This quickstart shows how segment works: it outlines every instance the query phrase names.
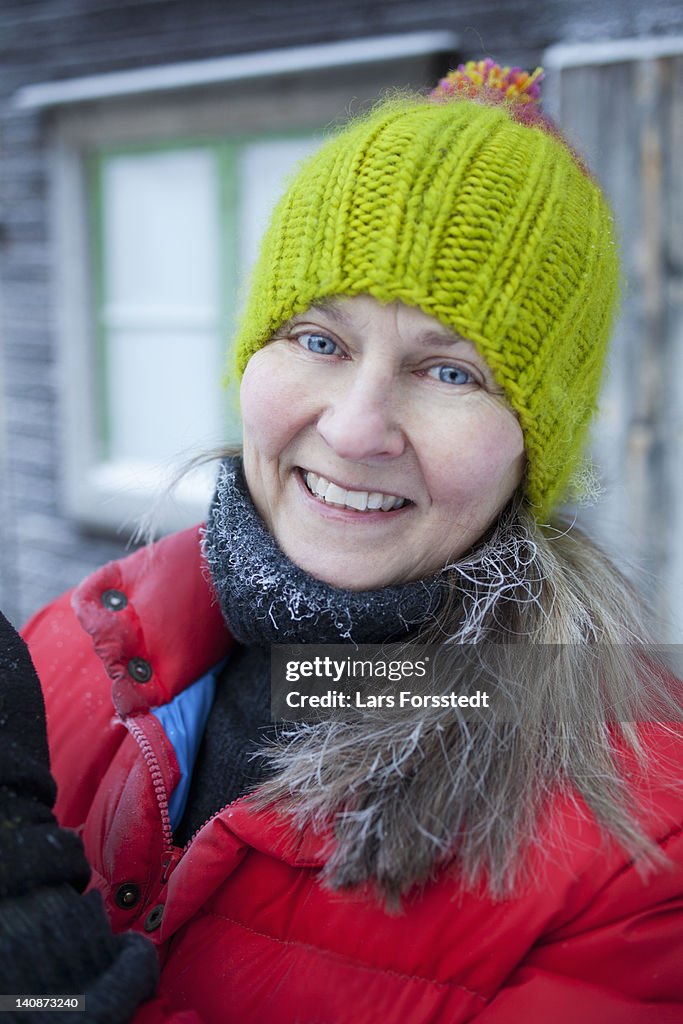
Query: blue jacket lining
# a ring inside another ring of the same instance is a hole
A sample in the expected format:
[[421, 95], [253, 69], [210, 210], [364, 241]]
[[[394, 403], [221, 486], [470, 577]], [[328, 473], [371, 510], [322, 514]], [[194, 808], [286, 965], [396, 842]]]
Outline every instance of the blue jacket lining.
[[169, 814], [172, 830], [176, 829], [181, 822], [186, 807], [194, 765], [214, 698], [216, 681], [228, 659], [224, 658], [201, 677], [180, 693], [168, 704], [155, 708], [152, 712], [160, 722], [174, 750], [181, 774], [180, 779], [169, 800]]

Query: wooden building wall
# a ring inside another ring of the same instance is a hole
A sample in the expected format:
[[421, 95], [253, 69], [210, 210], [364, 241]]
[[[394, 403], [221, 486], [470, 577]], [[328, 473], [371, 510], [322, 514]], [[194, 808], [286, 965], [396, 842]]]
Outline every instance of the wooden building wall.
[[556, 115], [570, 137], [575, 138], [612, 202], [619, 231], [623, 270], [621, 308], [603, 391], [600, 416], [594, 428], [594, 457], [604, 492], [596, 505], [578, 512], [581, 521], [629, 570], [655, 608], [663, 637], [672, 643], [683, 640], [683, 173], [683, 44], [678, 55], [648, 56], [648, 47], [635, 45], [626, 54], [609, 47], [597, 47], [556, 72]]

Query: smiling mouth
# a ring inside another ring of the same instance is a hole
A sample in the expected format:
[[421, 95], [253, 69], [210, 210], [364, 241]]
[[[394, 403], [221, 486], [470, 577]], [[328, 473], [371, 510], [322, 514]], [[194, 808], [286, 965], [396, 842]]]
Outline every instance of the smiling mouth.
[[359, 512], [371, 512], [378, 511], [389, 512], [397, 510], [410, 503], [407, 498], [377, 491], [366, 491], [345, 489], [321, 476], [309, 471], [301, 470], [302, 477], [307, 488], [312, 495], [326, 504]]

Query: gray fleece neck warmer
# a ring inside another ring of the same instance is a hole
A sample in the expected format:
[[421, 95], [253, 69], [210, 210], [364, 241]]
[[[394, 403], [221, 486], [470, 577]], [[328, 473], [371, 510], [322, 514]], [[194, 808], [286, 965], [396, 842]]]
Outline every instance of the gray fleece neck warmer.
[[205, 532], [205, 554], [226, 622], [235, 638], [243, 644], [300, 643], [376, 643], [403, 637], [436, 613], [442, 595], [439, 575], [418, 581], [373, 591], [353, 591], [337, 588], [314, 578], [298, 567], [281, 551], [254, 507], [244, 476], [241, 458], [230, 458], [221, 466]]

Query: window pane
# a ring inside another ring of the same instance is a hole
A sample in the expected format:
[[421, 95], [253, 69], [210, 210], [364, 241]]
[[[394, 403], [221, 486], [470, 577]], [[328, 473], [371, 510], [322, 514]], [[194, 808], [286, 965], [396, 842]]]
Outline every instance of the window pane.
[[148, 459], [153, 462], [187, 456], [190, 447], [211, 447], [221, 440], [217, 426], [221, 421], [227, 397], [221, 386], [224, 358], [218, 353], [213, 334], [180, 330], [151, 331], [112, 331], [107, 348], [106, 381], [109, 415], [109, 452], [116, 458]]
[[184, 454], [190, 446], [209, 446], [222, 440], [226, 397], [221, 388], [225, 343], [221, 328], [221, 250], [220, 187], [215, 150], [203, 149], [117, 155], [106, 158], [102, 171], [102, 301], [100, 321], [104, 344], [104, 430], [108, 458], [147, 458], [152, 461]]
[[112, 156], [105, 162], [103, 177], [103, 211], [105, 246], [105, 302], [107, 307], [132, 306], [136, 307], [187, 306], [215, 311], [218, 305], [219, 204], [217, 167], [214, 154], [210, 149]]

